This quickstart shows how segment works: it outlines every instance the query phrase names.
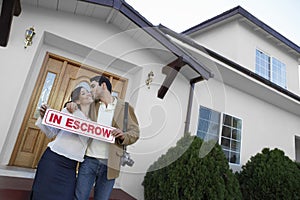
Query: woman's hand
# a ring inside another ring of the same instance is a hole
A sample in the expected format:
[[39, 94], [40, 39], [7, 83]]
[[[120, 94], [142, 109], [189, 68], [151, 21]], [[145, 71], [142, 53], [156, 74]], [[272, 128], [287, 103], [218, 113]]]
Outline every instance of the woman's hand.
[[41, 118], [43, 118], [45, 114], [47, 109], [49, 106], [46, 104], [42, 104], [39, 110], [39, 111]]

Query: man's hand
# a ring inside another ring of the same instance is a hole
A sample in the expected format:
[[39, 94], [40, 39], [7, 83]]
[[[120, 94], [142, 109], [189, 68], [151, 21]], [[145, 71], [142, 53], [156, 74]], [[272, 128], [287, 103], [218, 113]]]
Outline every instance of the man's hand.
[[77, 104], [73, 102], [70, 102], [66, 104], [66, 106], [67, 110], [71, 113], [74, 113], [78, 108]]
[[125, 138], [125, 136], [124, 132], [123, 132], [119, 129], [115, 129], [113, 130], [112, 130], [111, 134], [116, 138], [120, 139], [122, 142]]
[[41, 118], [43, 118], [45, 114], [47, 109], [49, 106], [46, 104], [42, 104], [40, 108], [39, 107], [39, 111]]

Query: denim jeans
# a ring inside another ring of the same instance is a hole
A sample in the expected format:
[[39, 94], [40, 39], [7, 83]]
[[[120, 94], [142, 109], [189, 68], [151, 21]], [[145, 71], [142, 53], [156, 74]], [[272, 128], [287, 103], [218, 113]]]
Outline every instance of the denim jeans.
[[94, 191], [94, 200], [108, 200], [110, 196], [111, 191], [112, 191], [115, 180], [116, 179], [108, 180], [107, 177], [107, 160], [100, 160], [86, 156], [83, 162], [80, 164], [79, 171], [77, 179], [75, 195], [75, 199], [78, 200], [88, 200], [89, 198], [90, 193], [95, 182]]

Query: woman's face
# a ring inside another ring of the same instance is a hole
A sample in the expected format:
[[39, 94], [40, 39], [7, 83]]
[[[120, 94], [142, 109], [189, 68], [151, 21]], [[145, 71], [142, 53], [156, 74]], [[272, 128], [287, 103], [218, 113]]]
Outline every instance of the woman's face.
[[78, 103], [81, 105], [85, 105], [90, 104], [94, 101], [90, 92], [84, 88], [81, 88]]

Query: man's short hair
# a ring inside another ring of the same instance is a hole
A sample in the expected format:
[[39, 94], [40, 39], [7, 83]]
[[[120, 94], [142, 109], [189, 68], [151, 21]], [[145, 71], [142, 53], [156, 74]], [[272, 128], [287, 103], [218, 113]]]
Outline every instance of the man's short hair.
[[111, 94], [112, 90], [112, 86], [111, 83], [107, 77], [103, 76], [94, 76], [96, 77], [92, 77], [90, 80], [90, 82], [95, 81], [99, 83], [99, 87], [103, 82], [106, 83], [107, 88]]

